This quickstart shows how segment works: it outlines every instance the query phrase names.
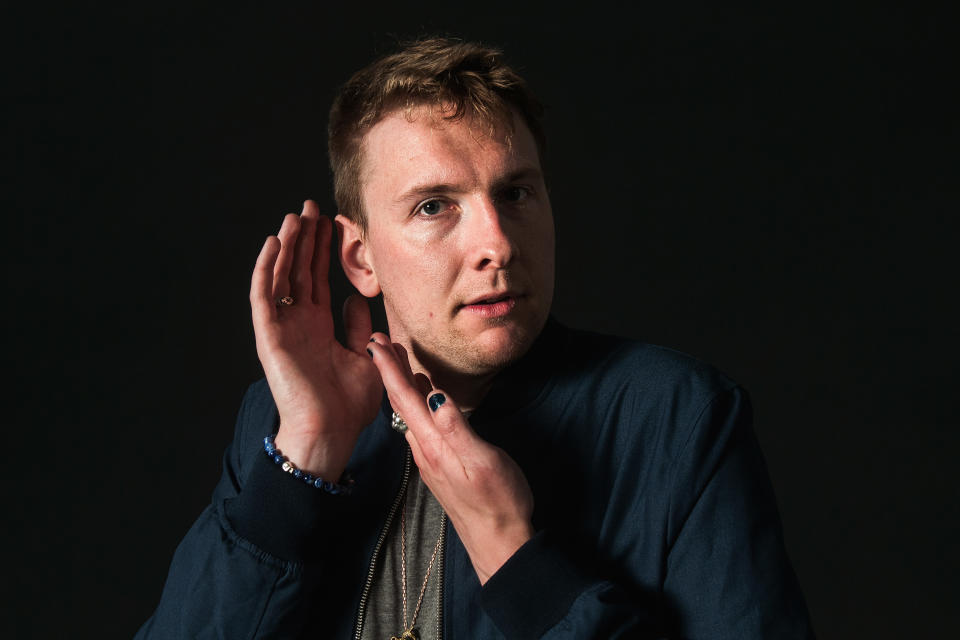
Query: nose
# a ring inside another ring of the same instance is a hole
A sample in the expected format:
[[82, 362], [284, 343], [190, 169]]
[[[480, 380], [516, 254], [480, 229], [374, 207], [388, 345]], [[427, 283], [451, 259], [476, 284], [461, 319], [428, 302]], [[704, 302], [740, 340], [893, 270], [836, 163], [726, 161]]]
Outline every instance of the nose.
[[489, 196], [476, 199], [467, 233], [467, 242], [470, 249], [471, 262], [477, 270], [492, 268], [506, 268], [515, 257], [516, 246], [511, 236], [510, 221], [505, 219], [498, 210], [495, 202]]

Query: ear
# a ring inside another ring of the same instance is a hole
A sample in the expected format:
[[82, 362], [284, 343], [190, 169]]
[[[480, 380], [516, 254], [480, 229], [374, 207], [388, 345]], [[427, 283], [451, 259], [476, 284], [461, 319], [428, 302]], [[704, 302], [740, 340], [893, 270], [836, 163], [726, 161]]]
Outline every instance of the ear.
[[339, 258], [344, 271], [348, 278], [357, 290], [364, 296], [368, 298], [376, 297], [381, 291], [380, 286], [373, 267], [368, 258], [368, 249], [365, 238], [361, 232], [358, 224], [339, 213], [335, 218], [339, 239]]

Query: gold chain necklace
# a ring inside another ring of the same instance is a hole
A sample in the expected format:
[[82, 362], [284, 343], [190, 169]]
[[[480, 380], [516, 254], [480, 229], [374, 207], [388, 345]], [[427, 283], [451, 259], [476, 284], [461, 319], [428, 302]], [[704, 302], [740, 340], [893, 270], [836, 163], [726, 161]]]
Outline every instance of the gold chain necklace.
[[405, 522], [406, 500], [405, 498], [401, 511], [401, 572], [402, 582], [403, 626], [405, 630], [400, 636], [391, 636], [391, 640], [419, 640], [418, 633], [414, 627], [419, 613], [432, 568], [443, 539], [443, 529], [445, 525], [445, 513], [440, 517], [441, 529], [432, 555], [429, 561], [425, 577], [420, 590], [417, 603], [411, 621], [407, 624], [407, 596], [406, 587], [407, 583], [406, 574], [405, 543]]

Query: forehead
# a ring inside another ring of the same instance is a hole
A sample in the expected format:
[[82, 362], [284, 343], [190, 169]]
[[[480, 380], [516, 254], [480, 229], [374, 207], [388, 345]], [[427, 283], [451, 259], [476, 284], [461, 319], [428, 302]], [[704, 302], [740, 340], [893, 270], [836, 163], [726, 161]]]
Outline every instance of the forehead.
[[476, 188], [521, 169], [540, 169], [536, 144], [531, 133], [520, 117], [513, 114], [513, 132], [502, 126], [494, 128], [486, 123], [467, 117], [455, 120], [445, 120], [425, 106], [410, 112], [395, 110], [384, 117], [367, 132], [361, 144], [362, 161], [361, 184], [365, 208], [369, 205], [383, 206], [385, 198], [397, 196], [414, 187], [432, 184], [443, 184], [465, 188]]

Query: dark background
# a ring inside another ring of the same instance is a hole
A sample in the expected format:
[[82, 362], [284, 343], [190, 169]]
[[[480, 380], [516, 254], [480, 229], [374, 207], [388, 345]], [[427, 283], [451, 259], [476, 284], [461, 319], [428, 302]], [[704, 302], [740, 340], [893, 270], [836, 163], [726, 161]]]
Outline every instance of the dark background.
[[510, 6], [286, 5], [269, 9], [195, 2], [122, 9], [49, 7], [3, 10], [3, 105], [6, 412], [4, 615], [2, 637], [130, 637], [156, 605], [173, 549], [208, 501], [243, 389], [260, 374], [246, 300], [249, 274], [262, 240], [308, 196], [333, 212], [325, 152], [326, 111], [336, 86], [398, 38], [443, 31], [503, 46], [547, 105], [553, 202], [558, 226], [557, 316], [568, 324], [634, 336], [689, 352], [720, 367], [752, 391], [759, 434], [781, 506], [788, 544], [820, 638], [892, 638], [951, 635], [958, 630], [957, 332], [955, 246], [958, 237], [956, 57], [948, 15], [928, 8], [859, 11], [798, 9], [737, 10], [682, 3], [671, 9], [580, 7], [576, 13]]

